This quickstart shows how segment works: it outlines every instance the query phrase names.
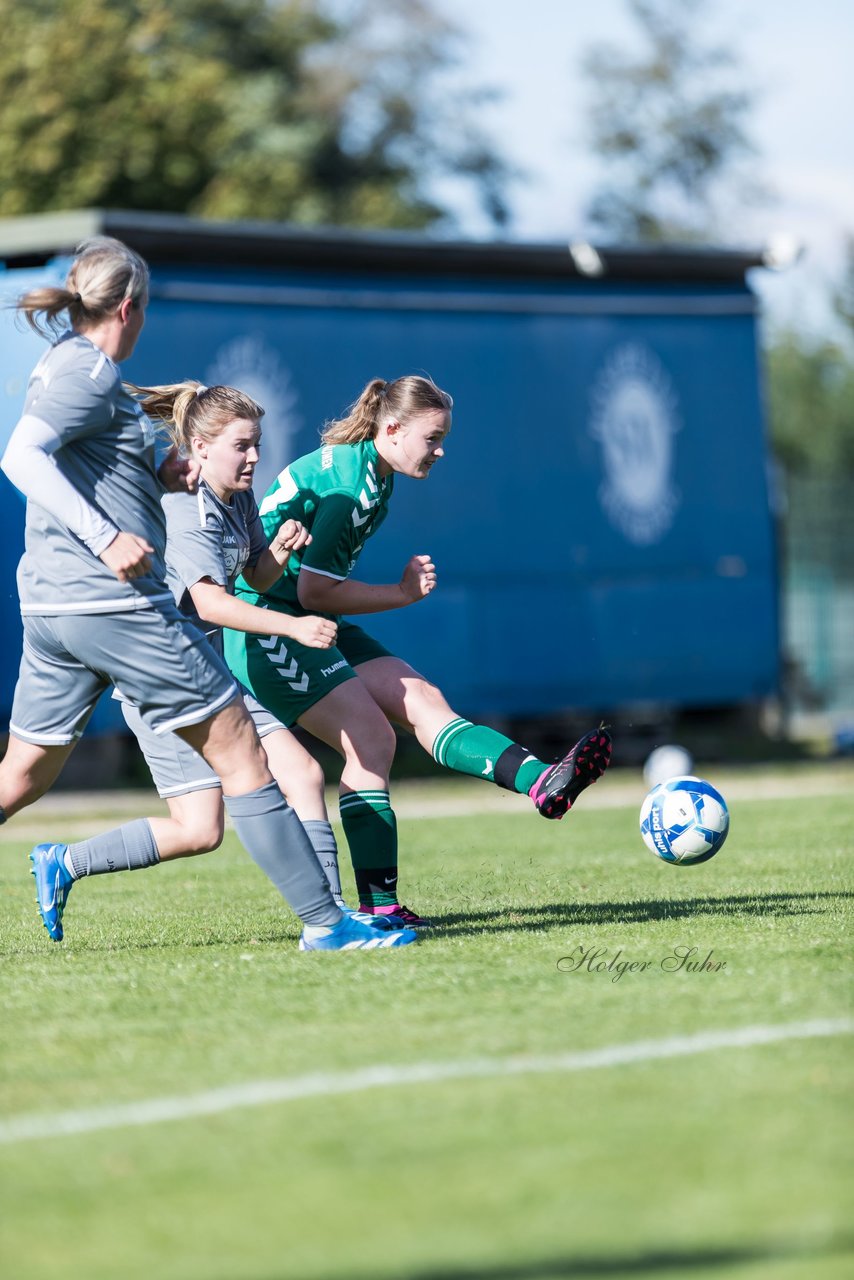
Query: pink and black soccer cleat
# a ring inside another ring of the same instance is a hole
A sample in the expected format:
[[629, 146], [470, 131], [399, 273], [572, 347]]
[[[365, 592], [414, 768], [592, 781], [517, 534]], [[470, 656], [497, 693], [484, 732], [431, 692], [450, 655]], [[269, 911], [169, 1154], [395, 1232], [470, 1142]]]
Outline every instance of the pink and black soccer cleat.
[[548, 819], [560, 819], [569, 811], [583, 790], [601, 777], [610, 764], [612, 751], [611, 739], [604, 726], [583, 736], [565, 757], [543, 772], [528, 793], [539, 813]]
[[432, 923], [429, 919], [423, 918], [407, 907], [399, 904], [377, 907], [360, 904], [359, 909], [360, 914], [377, 917], [392, 916], [398, 919], [404, 927], [409, 928], [429, 927]]

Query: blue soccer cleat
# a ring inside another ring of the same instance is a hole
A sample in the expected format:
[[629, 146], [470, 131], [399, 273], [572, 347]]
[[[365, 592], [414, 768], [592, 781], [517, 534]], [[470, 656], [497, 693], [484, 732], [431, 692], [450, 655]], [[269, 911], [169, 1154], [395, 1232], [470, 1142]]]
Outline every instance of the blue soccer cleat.
[[74, 880], [65, 867], [64, 856], [67, 848], [65, 844], [45, 844], [37, 844], [28, 856], [33, 864], [32, 872], [36, 883], [38, 909], [50, 938], [57, 942], [63, 939], [62, 916]]
[[360, 922], [345, 914], [339, 923], [329, 928], [322, 936], [307, 938], [304, 931], [299, 941], [299, 950], [304, 951], [320, 951], [367, 950], [403, 946], [417, 941], [417, 934], [411, 929], [385, 930]]

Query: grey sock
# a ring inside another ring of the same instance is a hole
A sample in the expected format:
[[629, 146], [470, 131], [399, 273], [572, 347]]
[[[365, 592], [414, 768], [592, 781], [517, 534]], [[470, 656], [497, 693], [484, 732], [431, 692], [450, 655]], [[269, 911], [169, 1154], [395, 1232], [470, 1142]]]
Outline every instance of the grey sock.
[[299, 917], [308, 925], [333, 926], [341, 920], [341, 914], [332, 897], [327, 881], [321, 872], [310, 841], [295, 812], [287, 804], [275, 782], [270, 782], [263, 787], [243, 795], [224, 797], [226, 808], [239, 838], [255, 862], [266, 874]]
[[325, 820], [304, 820], [303, 825], [329, 885], [331, 893], [339, 904], [343, 899], [338, 861], [338, 851], [335, 836], [330, 823]]
[[154, 865], [161, 860], [148, 819], [139, 819], [85, 841], [68, 845], [67, 854], [76, 878], [118, 871], [137, 869]]

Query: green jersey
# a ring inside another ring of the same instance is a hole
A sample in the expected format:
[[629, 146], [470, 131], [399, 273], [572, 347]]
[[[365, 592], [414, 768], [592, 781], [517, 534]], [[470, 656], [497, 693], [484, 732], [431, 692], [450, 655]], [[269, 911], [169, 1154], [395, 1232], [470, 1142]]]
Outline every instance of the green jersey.
[[259, 506], [260, 519], [269, 542], [288, 518], [298, 521], [312, 534], [312, 543], [291, 555], [283, 575], [262, 598], [241, 578], [237, 580], [236, 593], [254, 603], [267, 602], [284, 613], [305, 614], [297, 596], [297, 580], [302, 569], [342, 582], [351, 574], [367, 538], [376, 531], [385, 519], [393, 487], [393, 474], [382, 478], [378, 473], [379, 458], [373, 440], [358, 443], [326, 445], [286, 466], [269, 488]]

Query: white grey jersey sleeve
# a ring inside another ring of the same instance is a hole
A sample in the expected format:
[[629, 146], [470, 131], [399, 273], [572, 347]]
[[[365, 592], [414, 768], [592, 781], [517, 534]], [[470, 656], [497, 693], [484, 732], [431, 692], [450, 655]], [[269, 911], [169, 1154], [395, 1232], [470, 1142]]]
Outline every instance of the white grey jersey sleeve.
[[199, 618], [191, 597], [191, 588], [203, 580], [210, 580], [232, 594], [235, 580], [247, 566], [253, 566], [268, 545], [252, 493], [236, 493], [229, 503], [223, 502], [202, 479], [195, 495], [179, 493], [165, 495], [162, 500], [167, 526], [167, 580], [179, 609], [213, 639], [220, 635], [220, 628]]
[[[165, 522], [160, 503], [162, 489], [154, 473], [154, 428], [123, 386], [117, 365], [81, 334], [68, 333], [46, 352], [31, 375], [24, 404], [25, 450], [33, 419], [43, 425], [35, 432], [44, 445], [48, 440], [43, 427], [53, 434], [33, 477], [25, 476], [27, 502], [25, 553], [19, 566], [18, 583], [22, 614], [44, 615], [111, 612], [148, 608], [156, 601], [170, 598], [165, 582]], [[97, 556], [109, 540], [107, 530], [132, 532], [154, 548], [150, 573], [122, 584]], [[20, 466], [16, 446], [11, 457], [13, 472]], [[55, 501], [57, 477], [60, 485], [59, 504]]]
[[49, 424], [31, 415], [25, 415], [14, 429], [0, 464], [8, 479], [28, 498], [45, 506], [97, 556], [115, 539], [118, 529], [81, 496], [58, 468], [52, 456], [61, 445], [61, 441]]

